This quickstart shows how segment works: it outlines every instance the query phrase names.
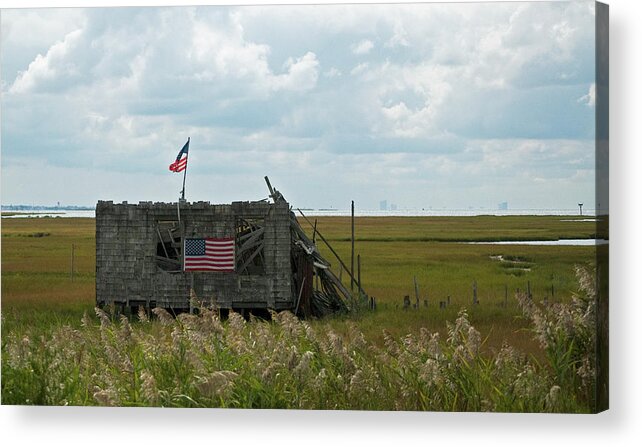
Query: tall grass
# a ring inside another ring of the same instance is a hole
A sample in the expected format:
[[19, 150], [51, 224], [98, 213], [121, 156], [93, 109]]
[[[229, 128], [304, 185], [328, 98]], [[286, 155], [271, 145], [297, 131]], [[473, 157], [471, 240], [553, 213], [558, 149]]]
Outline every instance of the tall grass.
[[2, 404], [209, 407], [455, 411], [588, 412], [594, 408], [592, 393], [594, 385], [594, 282], [585, 270], [579, 270], [580, 290], [573, 302], [545, 308], [521, 298], [524, 314], [531, 322], [533, 332], [548, 354], [543, 364], [507, 345], [494, 354], [483, 354], [481, 333], [471, 325], [466, 310], [461, 310], [443, 338], [425, 329], [399, 338], [383, 332], [383, 346], [369, 342], [354, 324], [343, 337], [331, 330], [319, 331], [287, 312], [272, 315], [272, 321], [246, 320], [234, 313], [222, 322], [216, 309], [203, 308], [198, 315], [182, 314], [175, 319], [162, 309], [155, 309], [153, 319], [141, 312], [136, 322], [96, 309], [96, 318], [85, 315], [78, 329], [65, 324], [39, 333], [21, 327], [2, 337]]

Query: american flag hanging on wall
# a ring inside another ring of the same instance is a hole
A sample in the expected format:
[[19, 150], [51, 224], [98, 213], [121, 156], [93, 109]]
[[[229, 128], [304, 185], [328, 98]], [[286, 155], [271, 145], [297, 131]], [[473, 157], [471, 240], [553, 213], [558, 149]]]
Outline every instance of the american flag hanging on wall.
[[233, 237], [230, 238], [186, 238], [184, 245], [184, 271], [207, 271], [234, 272], [235, 266], [235, 241]]

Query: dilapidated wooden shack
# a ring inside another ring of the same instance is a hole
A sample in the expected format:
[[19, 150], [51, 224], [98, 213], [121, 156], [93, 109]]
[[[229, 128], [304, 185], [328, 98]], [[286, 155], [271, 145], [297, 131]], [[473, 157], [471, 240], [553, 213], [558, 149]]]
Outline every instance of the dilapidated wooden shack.
[[[236, 202], [220, 205], [207, 202], [186, 202], [162, 203], [142, 202], [134, 204], [99, 201], [96, 208], [96, 300], [99, 307], [113, 305], [122, 310], [161, 307], [177, 312], [190, 311], [194, 303], [190, 298], [196, 296], [200, 302], [220, 308], [246, 312], [262, 310], [290, 310], [301, 316], [319, 316], [346, 309], [351, 295], [330, 269], [330, 263], [321, 257], [314, 243], [303, 232], [283, 195], [270, 188], [273, 201]], [[224, 241], [226, 257], [220, 267], [217, 260], [211, 261], [212, 269], [196, 268], [190, 263], [193, 247], [212, 243], [216, 252], [218, 241]]]

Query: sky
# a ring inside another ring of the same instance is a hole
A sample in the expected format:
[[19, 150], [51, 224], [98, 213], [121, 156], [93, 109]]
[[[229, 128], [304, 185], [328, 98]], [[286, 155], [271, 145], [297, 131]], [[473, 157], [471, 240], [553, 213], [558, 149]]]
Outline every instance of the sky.
[[189, 136], [191, 142], [185, 198], [221, 203], [266, 198], [265, 174], [294, 207], [349, 209], [351, 199], [358, 209], [377, 209], [383, 199], [402, 208], [495, 208], [505, 200], [512, 209], [575, 209], [578, 203], [595, 203], [595, 16], [593, 2], [577, 2], [209, 7], [6, 9], [1, 14], [1, 204], [62, 204], [93, 205], [98, 200], [130, 201], [176, 201], [183, 177], [167, 169]]

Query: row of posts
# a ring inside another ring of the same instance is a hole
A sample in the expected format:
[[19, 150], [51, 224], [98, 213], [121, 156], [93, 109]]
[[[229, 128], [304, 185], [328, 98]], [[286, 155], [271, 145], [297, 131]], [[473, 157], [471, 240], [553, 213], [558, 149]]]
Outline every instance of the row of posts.
[[[354, 275], [355, 253], [355, 213], [354, 200], [351, 200], [351, 275], [350, 286], [352, 294], [354, 294], [355, 281], [357, 286], [357, 290], [360, 295], [362, 290], [361, 283], [361, 259], [358, 253], [356, 258], [357, 264], [357, 276]], [[419, 287], [416, 276], [414, 276], [415, 302], [412, 307], [416, 309], [420, 307]], [[476, 279], [472, 285], [472, 305], [478, 305], [479, 303]], [[442, 310], [450, 305], [451, 298], [449, 294], [445, 300], [439, 301], [439, 306]], [[411, 302], [410, 295], [404, 296], [403, 308], [407, 309], [411, 307]], [[503, 307], [508, 307], [508, 286], [505, 284]], [[526, 291], [527, 297], [532, 301], [532, 294], [530, 281], [528, 281]], [[376, 301], [374, 297], [369, 297], [369, 307], [374, 310], [376, 307]], [[555, 290], [554, 285], [551, 285], [551, 300], [554, 300]], [[428, 307], [428, 298], [423, 300], [424, 307]], [[548, 304], [548, 295], [544, 300], [545, 304]], [[515, 292], [520, 293], [519, 287]], [[315, 222], [315, 235], [316, 233], [316, 220]]]
[[[410, 295], [405, 295], [403, 299], [403, 309], [407, 309], [411, 308], [418, 309], [420, 306], [420, 300], [419, 287], [416, 276], [414, 276], [415, 303], [413, 304], [411, 301]], [[472, 305], [478, 305], [480, 302], [478, 298], [477, 282], [473, 280], [472, 287]], [[446, 300], [439, 301], [439, 308], [444, 309], [450, 305], [451, 300], [451, 296], [447, 295]], [[533, 299], [530, 280], [528, 281], [525, 292], [527, 297], [531, 302]], [[508, 285], [504, 285], [504, 300], [502, 304], [503, 308], [508, 306]], [[555, 288], [552, 284], [550, 289], [551, 293], [551, 301], [554, 301], [555, 295]], [[426, 298], [423, 299], [423, 306], [428, 308], [428, 299], [426, 293]], [[549, 303], [548, 294], [543, 301], [546, 306]], [[520, 289], [516, 288], [516, 293], [520, 294]]]
[[[361, 258], [359, 253], [356, 258], [357, 264], [357, 276], [354, 275], [355, 251], [355, 210], [354, 199], [351, 202], [351, 273], [351, 278], [350, 285], [351, 293], [354, 297], [354, 290], [355, 282], [356, 280], [357, 291], [360, 297], [363, 292], [361, 278]], [[372, 310], [376, 310], [376, 297], [368, 297], [368, 307]]]

